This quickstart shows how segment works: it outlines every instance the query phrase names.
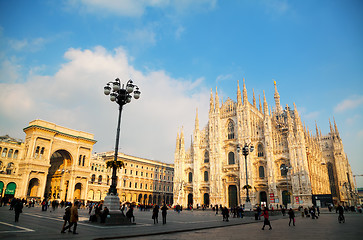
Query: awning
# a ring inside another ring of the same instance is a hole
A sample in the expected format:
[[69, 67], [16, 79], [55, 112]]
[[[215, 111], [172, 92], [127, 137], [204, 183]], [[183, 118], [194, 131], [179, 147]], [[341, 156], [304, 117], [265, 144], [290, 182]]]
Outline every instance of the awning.
[[1, 195], [3, 191], [4, 184], [1, 180], [0, 182], [0, 195]]
[[12, 182], [13, 183], [9, 183], [7, 186], [6, 191], [5, 189], [5, 194], [13, 195], [15, 194], [16, 184]]

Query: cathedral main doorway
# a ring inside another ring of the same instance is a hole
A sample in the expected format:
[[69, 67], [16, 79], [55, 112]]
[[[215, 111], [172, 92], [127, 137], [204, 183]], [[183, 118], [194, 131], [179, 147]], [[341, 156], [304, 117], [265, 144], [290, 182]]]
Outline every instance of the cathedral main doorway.
[[53, 200], [59, 200], [64, 199], [67, 194], [68, 189], [66, 185], [67, 181], [70, 177], [70, 170], [72, 163], [71, 155], [68, 151], [64, 150], [58, 150], [51, 155], [50, 161], [50, 165], [48, 172], [46, 185], [44, 197]]
[[282, 190], [282, 198], [283, 204], [286, 208], [288, 204], [291, 203], [290, 194], [288, 191], [284, 190], [283, 192]]
[[204, 195], [204, 204], [207, 206], [209, 206], [209, 195], [210, 194], [206, 193]]
[[188, 206], [193, 205], [193, 194], [191, 193], [189, 194], [188, 195]]
[[238, 205], [237, 194], [237, 186], [235, 185], [229, 185], [228, 189], [229, 203], [229, 208], [234, 207]]

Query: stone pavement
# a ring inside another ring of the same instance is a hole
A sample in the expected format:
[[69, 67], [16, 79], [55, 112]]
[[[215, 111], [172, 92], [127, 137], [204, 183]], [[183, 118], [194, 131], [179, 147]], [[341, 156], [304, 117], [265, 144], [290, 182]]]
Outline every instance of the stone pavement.
[[70, 233], [62, 234], [60, 232], [63, 222], [62, 217], [65, 210], [60, 208], [53, 212], [42, 212], [40, 208], [24, 208], [19, 223], [14, 223], [14, 212], [7, 209], [10, 207], [0, 207], [0, 239], [116, 239], [201, 239], [303, 239], [362, 239], [363, 233], [362, 222], [363, 224], [363, 214], [358, 214], [350, 213], [346, 214], [346, 224], [338, 224], [336, 213], [327, 213], [321, 214], [320, 218], [316, 220], [299, 216], [296, 219], [296, 227], [288, 227], [288, 217], [277, 216], [271, 217], [272, 230], [260, 230], [263, 224], [262, 221], [257, 222], [251, 217], [247, 217], [242, 219], [230, 218], [230, 222], [223, 222], [221, 215], [216, 216], [211, 210], [201, 211], [183, 211], [179, 214], [171, 210], [168, 211], [167, 222], [166, 226], [162, 224], [161, 214], [159, 214], [159, 224], [154, 224], [151, 218], [152, 212], [141, 212], [135, 209], [135, 215], [137, 224], [130, 226], [106, 226], [98, 224], [91, 224], [87, 221], [89, 213], [85, 210], [80, 210], [80, 221], [78, 227], [79, 235], [74, 235]]

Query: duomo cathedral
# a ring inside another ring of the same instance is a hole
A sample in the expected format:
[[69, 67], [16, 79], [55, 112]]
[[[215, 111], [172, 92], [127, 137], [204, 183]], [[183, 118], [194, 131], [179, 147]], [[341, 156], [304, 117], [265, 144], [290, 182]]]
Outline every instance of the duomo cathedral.
[[[248, 100], [246, 87], [244, 80], [242, 94], [238, 83], [237, 90], [237, 103], [228, 98], [225, 102], [219, 100], [217, 89], [214, 96], [211, 90], [209, 117], [207, 126], [201, 129], [199, 125], [198, 111], [195, 120], [195, 128], [193, 133], [190, 148], [185, 148], [183, 129], [177, 136], [176, 143], [174, 168], [174, 204], [179, 204], [184, 206], [213, 205], [220, 204], [229, 207], [245, 204], [248, 190], [251, 205], [257, 204], [270, 206], [283, 205], [292, 207], [318, 205], [325, 206], [330, 203], [351, 204], [354, 186], [351, 168], [347, 159], [335, 120], [333, 124], [329, 120], [330, 126], [330, 132], [323, 136], [317, 125], [315, 131], [310, 131], [302, 122], [295, 104], [291, 107], [287, 105], [283, 108], [280, 103], [280, 97], [274, 81], [275, 89], [274, 95], [275, 107], [269, 107], [264, 93], [262, 104], [260, 97], [257, 105], [254, 91], [252, 104]], [[255, 150], [244, 156], [241, 149], [246, 145], [253, 146]]]

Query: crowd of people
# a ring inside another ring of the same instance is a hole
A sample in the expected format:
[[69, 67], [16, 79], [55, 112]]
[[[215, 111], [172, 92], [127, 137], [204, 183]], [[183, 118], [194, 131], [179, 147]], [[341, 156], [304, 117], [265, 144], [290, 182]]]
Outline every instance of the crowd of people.
[[[90, 222], [94, 222], [105, 223], [107, 218], [110, 217], [110, 210], [105, 206], [103, 206], [103, 202], [89, 202], [86, 204], [81, 201], [75, 201], [73, 205], [71, 202], [59, 201], [56, 200], [52, 201], [44, 199], [41, 201], [38, 199], [22, 199], [14, 198], [10, 199], [2, 198], [0, 201], [0, 207], [9, 205], [10, 206], [9, 210], [14, 210], [15, 214], [15, 222], [18, 222], [24, 206], [25, 207], [29, 208], [37, 206], [41, 206], [42, 211], [46, 211], [50, 208], [50, 211], [56, 211], [59, 207], [64, 208], [63, 223], [61, 233], [70, 232], [74, 234], [78, 234], [77, 230], [78, 214], [78, 209], [82, 208], [88, 210]], [[131, 223], [135, 223], [134, 209], [136, 208], [142, 211], [148, 211], [152, 210], [152, 217], [154, 224], [158, 224], [158, 219], [159, 211], [161, 211], [162, 217], [162, 223], [166, 225], [167, 210], [172, 207], [164, 203], [161, 207], [158, 205], [138, 205], [130, 203], [120, 204], [120, 210]], [[215, 212], [215, 215], [222, 214], [222, 221], [229, 222], [229, 217], [238, 218], [243, 218], [245, 213], [244, 207], [243, 205], [231, 207], [230, 209], [225, 206], [219, 205], [212, 206], [202, 205], [196, 208], [203, 210], [209, 209]], [[255, 220], [260, 220], [263, 216], [263, 224], [262, 231], [267, 226], [272, 229], [271, 223], [269, 218], [271, 213], [281, 211], [282, 216], [285, 216], [287, 208], [283, 206], [276, 206], [276, 209], [258, 205], [254, 207], [255, 215]], [[294, 211], [291, 207], [287, 212], [289, 219], [289, 226], [296, 224], [295, 217], [295, 211], [296, 211], [301, 213], [301, 217], [305, 218], [318, 219], [320, 215], [320, 207], [312, 205], [311, 207], [304, 207], [300, 206]], [[331, 213], [334, 207], [337, 214], [339, 213], [338, 219], [339, 223], [345, 223], [344, 212], [349, 211], [362, 213], [361, 205], [358, 208], [339, 205], [337, 206], [329, 205], [328, 209]], [[173, 210], [179, 213], [183, 210], [183, 206], [179, 205], [175, 205]], [[189, 205], [186, 210], [193, 210], [193, 206]]]

